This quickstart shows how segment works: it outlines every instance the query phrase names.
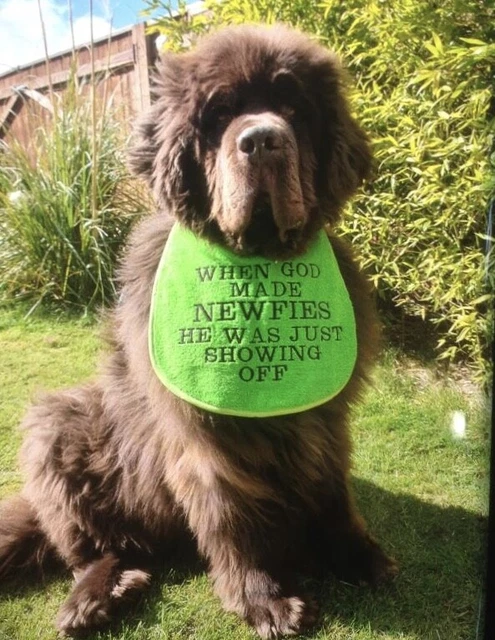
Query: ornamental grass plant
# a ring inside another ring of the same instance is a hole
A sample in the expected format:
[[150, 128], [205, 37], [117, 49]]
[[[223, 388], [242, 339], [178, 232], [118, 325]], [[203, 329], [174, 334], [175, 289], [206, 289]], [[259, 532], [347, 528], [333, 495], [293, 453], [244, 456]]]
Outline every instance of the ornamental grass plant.
[[2, 303], [23, 300], [31, 301], [31, 310], [42, 302], [82, 310], [107, 306], [115, 295], [114, 275], [116, 260], [133, 221], [143, 211], [145, 198], [128, 174], [124, 156], [126, 135], [110, 99], [100, 103], [94, 92], [78, 80], [74, 69], [65, 91], [46, 96], [51, 106], [41, 119], [32, 109], [32, 118], [38, 118], [34, 134], [28, 149], [13, 139], [0, 148], [0, 293]]

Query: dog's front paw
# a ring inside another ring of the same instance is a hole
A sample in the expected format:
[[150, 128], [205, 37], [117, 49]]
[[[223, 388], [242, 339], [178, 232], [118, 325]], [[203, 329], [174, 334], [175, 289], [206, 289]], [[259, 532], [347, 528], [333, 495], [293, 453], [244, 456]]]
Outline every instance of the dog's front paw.
[[75, 585], [69, 597], [60, 609], [56, 622], [57, 627], [62, 637], [77, 637], [85, 634], [89, 631], [107, 624], [110, 620], [112, 615], [121, 604], [130, 600], [149, 584], [150, 575], [146, 572], [138, 569], [121, 571], [114, 576], [114, 580], [110, 581], [107, 574], [95, 571], [90, 567]]
[[357, 536], [350, 535], [333, 548], [331, 567], [339, 579], [352, 584], [377, 586], [394, 580], [398, 573], [398, 566], [395, 560], [387, 555], [371, 536], [366, 534]]
[[389, 556], [379, 548], [379, 551], [374, 553], [369, 573], [368, 583], [369, 583], [375, 586], [393, 581], [397, 576], [399, 572], [399, 567], [395, 559]]
[[252, 625], [263, 639], [272, 639], [284, 635], [295, 635], [314, 624], [316, 617], [316, 605], [311, 601], [306, 601], [298, 597], [291, 597], [287, 598], [268, 598], [264, 599], [255, 605], [250, 605], [247, 617], [247, 621]]
[[76, 637], [85, 633], [90, 629], [101, 627], [109, 622], [110, 618], [109, 612], [110, 602], [108, 598], [106, 601], [96, 597], [92, 597], [88, 594], [86, 597], [74, 598], [70, 598], [61, 606], [57, 617], [56, 624], [61, 637]]

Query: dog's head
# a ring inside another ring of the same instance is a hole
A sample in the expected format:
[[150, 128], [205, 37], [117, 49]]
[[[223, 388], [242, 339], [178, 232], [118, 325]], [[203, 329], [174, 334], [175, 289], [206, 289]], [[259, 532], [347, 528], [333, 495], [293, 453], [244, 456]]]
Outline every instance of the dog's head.
[[196, 232], [223, 243], [240, 252], [279, 257], [302, 252], [310, 238], [324, 223], [336, 221], [343, 206], [369, 172], [371, 158], [366, 136], [351, 116], [345, 97], [340, 68], [336, 57], [301, 34], [281, 26], [271, 28], [244, 26], [228, 28], [204, 38], [193, 51], [182, 54], [166, 54], [162, 58], [156, 85], [156, 100], [139, 124], [134, 145], [130, 152], [130, 167], [150, 182], [157, 200]]

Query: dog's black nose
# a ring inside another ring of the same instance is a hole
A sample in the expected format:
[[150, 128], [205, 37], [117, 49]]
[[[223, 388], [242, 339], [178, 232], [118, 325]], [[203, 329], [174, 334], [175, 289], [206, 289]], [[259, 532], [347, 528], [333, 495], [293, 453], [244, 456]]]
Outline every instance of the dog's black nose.
[[280, 131], [275, 126], [265, 125], [255, 125], [247, 128], [241, 133], [237, 139], [237, 144], [239, 151], [252, 159], [256, 159], [274, 152], [281, 148], [282, 144], [281, 135]]

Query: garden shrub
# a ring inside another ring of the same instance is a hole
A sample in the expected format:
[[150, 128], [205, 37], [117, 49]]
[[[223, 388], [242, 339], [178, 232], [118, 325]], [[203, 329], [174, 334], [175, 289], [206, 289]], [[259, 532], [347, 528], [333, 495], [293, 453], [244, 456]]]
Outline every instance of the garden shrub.
[[439, 3], [426, 0], [322, 0], [316, 4], [302, 0], [229, 0], [205, 2], [208, 14], [188, 17], [185, 4], [179, 6], [179, 19], [173, 16], [161, 0], [147, 0], [148, 11], [158, 19], [151, 28], [167, 36], [167, 47], [178, 51], [198, 34], [223, 24], [247, 22], [285, 22], [315, 35], [323, 44], [339, 52], [349, 72], [351, 100], [358, 119], [371, 136], [376, 160], [376, 176], [353, 201], [344, 219], [343, 231], [359, 249], [363, 265], [376, 285], [380, 297], [405, 317], [419, 317], [435, 328], [437, 355], [448, 362], [461, 358], [475, 365], [477, 372], [484, 371], [490, 337], [493, 275], [486, 269], [493, 256], [486, 253], [492, 242], [487, 236], [487, 210], [494, 193], [490, 162], [493, 140], [495, 52], [495, 9], [481, 0], [445, 0]]
[[143, 210], [144, 204], [125, 167], [125, 138], [122, 134], [122, 126], [109, 105], [92, 104], [95, 99], [84, 94], [73, 76], [64, 94], [54, 94], [51, 99], [53, 115], [38, 126], [29, 148], [25, 148], [13, 139], [0, 147], [0, 292], [3, 302], [30, 300], [34, 309], [41, 301], [86, 310], [109, 305], [115, 294], [114, 275], [116, 260], [133, 221]]

